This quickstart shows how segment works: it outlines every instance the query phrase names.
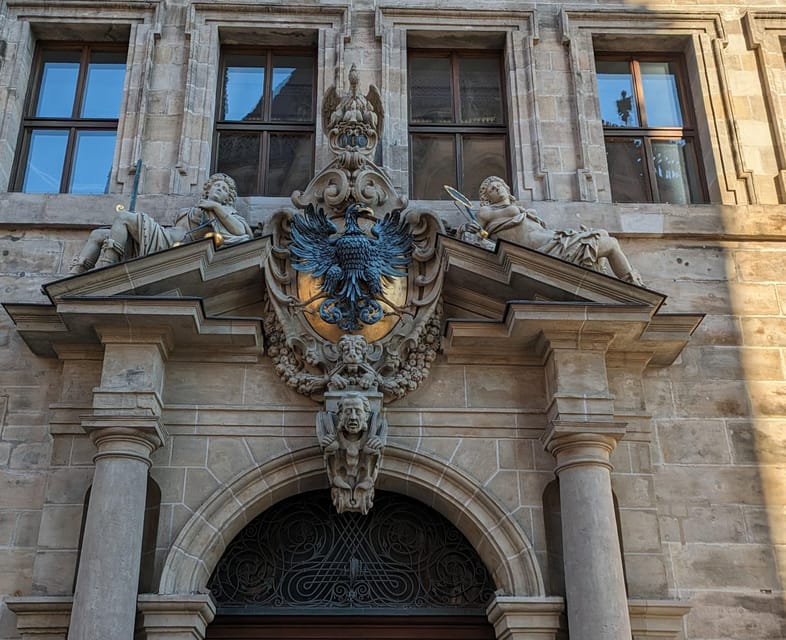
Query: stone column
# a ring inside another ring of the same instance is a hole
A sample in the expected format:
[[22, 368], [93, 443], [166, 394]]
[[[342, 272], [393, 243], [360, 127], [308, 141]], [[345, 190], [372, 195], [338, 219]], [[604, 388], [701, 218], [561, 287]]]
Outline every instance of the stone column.
[[604, 354], [610, 338], [603, 335], [552, 337], [544, 343], [546, 382], [551, 401], [548, 412], [549, 425], [544, 436], [544, 447], [555, 456], [560, 486], [564, 567], [568, 618], [571, 640], [630, 640], [631, 632], [621, 553], [612, 495], [610, 454], [625, 431], [624, 425], [613, 421], [613, 399], [608, 390]]
[[152, 453], [163, 444], [165, 436], [160, 420], [166, 342], [161, 334], [139, 335], [125, 328], [117, 331], [98, 330], [105, 347], [101, 386], [94, 390], [93, 414], [83, 418], [82, 425], [97, 448], [94, 476], [85, 525], [68, 640], [133, 639], [134, 632], [148, 474]]

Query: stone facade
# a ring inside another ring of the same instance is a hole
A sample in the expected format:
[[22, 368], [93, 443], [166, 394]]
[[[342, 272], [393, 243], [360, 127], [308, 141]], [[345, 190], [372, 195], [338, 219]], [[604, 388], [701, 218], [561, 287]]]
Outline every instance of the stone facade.
[[[329, 486], [313, 423], [322, 406], [286, 387], [263, 352], [261, 271], [265, 239], [217, 251], [196, 244], [119, 267], [60, 282], [90, 229], [111, 222], [115, 206], [130, 196], [137, 157], [145, 161], [137, 206], [163, 222], [194, 200], [210, 170], [220, 45], [313, 39], [318, 61], [317, 97], [331, 85], [344, 89], [346, 69], [356, 63], [362, 83], [379, 86], [386, 117], [380, 156], [400, 194], [408, 191], [406, 46], [501, 46], [504, 58], [513, 192], [554, 228], [602, 227], [618, 238], [650, 292], [507, 244], [492, 252], [444, 238], [447, 272], [444, 297], [446, 324], [441, 352], [420, 388], [387, 406], [388, 437], [377, 487], [418, 498], [453, 521], [476, 549], [500, 590], [487, 611], [497, 638], [553, 638], [566, 611], [574, 640], [674, 638], [708, 640], [786, 637], [786, 452], [784, 395], [786, 328], [786, 3], [652, 0], [441, 3], [399, 0], [319, 0], [309, 3], [154, 0], [94, 1], [6, 0], [0, 4], [0, 190], [0, 347], [0, 639], [57, 638], [79, 639], [130, 638], [135, 624], [150, 638], [201, 638], [216, 609], [203, 589], [226, 544], [255, 516], [285, 497]], [[92, 196], [8, 192], [37, 40], [128, 41], [128, 63], [109, 195]], [[592, 48], [684, 53], [697, 120], [709, 205], [612, 204], [597, 94]], [[265, 223], [288, 198], [246, 197], [235, 204], [252, 226]], [[454, 226], [459, 216], [449, 202], [410, 202], [430, 208]], [[316, 167], [332, 159], [317, 119]], [[156, 512], [155, 540], [145, 526]]]

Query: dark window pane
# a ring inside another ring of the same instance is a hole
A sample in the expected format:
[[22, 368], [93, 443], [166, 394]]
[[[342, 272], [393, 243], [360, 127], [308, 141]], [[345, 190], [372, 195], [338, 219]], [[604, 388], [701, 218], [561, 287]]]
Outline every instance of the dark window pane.
[[235, 179], [239, 195], [255, 195], [259, 193], [258, 180], [258, 173], [260, 162], [260, 148], [261, 138], [260, 134], [226, 133], [220, 133], [218, 143], [218, 154], [216, 171], [226, 173]]
[[663, 61], [665, 62], [640, 62], [640, 69], [647, 123], [648, 127], [682, 127], [683, 121], [676, 76], [673, 62]]
[[224, 120], [239, 121], [257, 121], [263, 118], [263, 105], [265, 77], [264, 59], [258, 56], [242, 55], [228, 56], [223, 82], [222, 111]]
[[66, 147], [68, 140], [68, 131], [34, 130], [31, 135], [22, 191], [29, 193], [56, 193], [60, 191]]
[[109, 179], [112, 166], [116, 135], [115, 131], [83, 131], [77, 133], [74, 163], [69, 188], [69, 193], [82, 194], [91, 194], [108, 193]]
[[413, 199], [440, 199], [448, 197], [443, 189], [444, 185], [457, 186], [456, 165], [456, 157], [454, 136], [443, 136], [413, 135], [411, 146], [413, 195]]
[[459, 62], [459, 71], [461, 122], [467, 124], [503, 124], [502, 96], [499, 60], [495, 58], [461, 58]]
[[71, 118], [73, 114], [75, 95], [80, 65], [78, 52], [60, 53], [56, 56], [54, 51], [46, 57], [58, 57], [58, 60], [44, 60], [35, 114], [36, 117], [62, 118]]
[[312, 153], [313, 143], [311, 135], [281, 134], [270, 135], [270, 146], [268, 167], [267, 184], [265, 195], [274, 196], [290, 196], [294, 190], [304, 190], [308, 184], [312, 170]]
[[597, 60], [597, 79], [602, 121], [604, 126], [629, 127], [639, 127], [639, 118], [633, 90], [633, 81], [629, 63], [625, 61]]
[[659, 194], [659, 201], [677, 204], [699, 203], [703, 201], [699, 184], [697, 161], [695, 150], [690, 140], [652, 140], [653, 163]]
[[125, 74], [125, 67], [124, 56], [113, 53], [99, 52], [91, 55], [91, 61], [88, 66], [84, 101], [81, 114], [83, 118], [105, 118], [118, 119], [119, 111], [122, 97]]
[[419, 124], [430, 123], [450, 123], [454, 121], [451, 92], [451, 67], [449, 58], [419, 57], [414, 57], [411, 61], [409, 72], [410, 100], [410, 122]]
[[273, 61], [272, 94], [273, 98], [271, 116], [272, 121], [286, 121], [309, 122], [313, 119], [312, 102], [314, 74], [314, 62], [312, 57], [296, 56], [274, 56]]
[[652, 200], [647, 182], [644, 155], [644, 145], [642, 139], [606, 138], [606, 148], [612, 192], [612, 198], [614, 202], [648, 202]]
[[462, 188], [464, 193], [471, 198], [476, 198], [481, 181], [492, 174], [508, 179], [508, 174], [505, 149], [507, 139], [503, 136], [464, 136], [462, 148], [463, 154], [463, 177]]

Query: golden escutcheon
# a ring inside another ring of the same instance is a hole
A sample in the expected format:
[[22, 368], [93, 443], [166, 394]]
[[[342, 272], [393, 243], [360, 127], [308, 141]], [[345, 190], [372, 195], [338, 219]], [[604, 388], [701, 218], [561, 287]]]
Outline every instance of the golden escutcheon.
[[[307, 305], [303, 310], [306, 319], [309, 324], [321, 337], [334, 343], [346, 333], [334, 325], [326, 322], [319, 316], [319, 306], [325, 298], [317, 298]], [[361, 325], [361, 329], [352, 333], [361, 335], [370, 343], [381, 339], [387, 335], [399, 321], [399, 317], [393, 313], [392, 307], [381, 300], [378, 300], [386, 314], [381, 320], [372, 325]], [[383, 280], [383, 295], [394, 304], [399, 307], [405, 306], [407, 298], [408, 279], [406, 276], [387, 282]], [[307, 273], [298, 273], [297, 282], [298, 299], [302, 301], [308, 300], [320, 293], [322, 280]]]

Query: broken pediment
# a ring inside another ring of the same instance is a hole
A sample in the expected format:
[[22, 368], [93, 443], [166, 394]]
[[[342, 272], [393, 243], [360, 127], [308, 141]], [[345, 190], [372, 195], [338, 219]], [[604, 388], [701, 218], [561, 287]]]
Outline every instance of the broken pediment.
[[444, 236], [438, 240], [446, 259], [443, 293], [445, 322], [444, 350], [450, 362], [467, 362], [538, 364], [541, 360], [541, 343], [544, 335], [557, 336], [578, 342], [602, 338], [608, 345], [608, 351], [634, 353], [652, 365], [668, 365], [677, 357], [702, 319], [704, 314], [665, 314], [659, 312], [666, 296], [510, 242], [499, 241], [494, 251]]
[[[659, 312], [666, 296], [502, 240], [493, 251], [443, 235], [436, 235], [434, 250], [436, 262], [442, 265], [443, 351], [451, 362], [539, 363], [539, 342], [544, 332], [586, 339], [599, 335], [607, 336], [610, 352], [633, 352], [654, 365], [669, 365], [678, 355], [703, 317], [699, 314], [665, 314]], [[60, 344], [99, 344], [96, 326], [125, 326], [130, 332], [154, 326], [171, 328], [176, 346], [206, 348], [215, 347], [260, 356], [263, 350], [262, 310], [266, 295], [264, 270], [271, 251], [271, 237], [265, 237], [217, 250], [211, 241], [193, 243], [49, 283], [43, 287], [52, 304], [4, 304], [22, 336], [35, 354], [54, 358]]]
[[263, 351], [262, 323], [257, 314], [249, 315], [264, 298], [262, 263], [269, 248], [268, 239], [261, 238], [216, 250], [211, 240], [196, 242], [51, 282], [42, 287], [51, 304], [4, 303], [4, 307], [16, 324], [17, 330], [35, 354], [54, 358], [63, 345], [100, 344], [100, 331], [109, 327], [127, 329], [130, 337], [153, 327], [169, 332], [174, 347], [220, 348], [224, 352], [243, 353], [256, 357]]

